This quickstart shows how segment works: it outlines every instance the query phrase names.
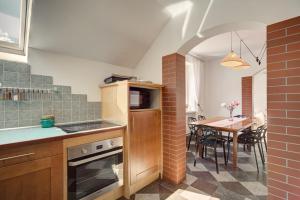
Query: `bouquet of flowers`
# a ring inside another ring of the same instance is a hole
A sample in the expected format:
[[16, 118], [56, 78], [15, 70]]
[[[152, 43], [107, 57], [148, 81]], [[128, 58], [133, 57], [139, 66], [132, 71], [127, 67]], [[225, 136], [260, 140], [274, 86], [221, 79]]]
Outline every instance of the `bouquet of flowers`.
[[240, 102], [236, 100], [233, 101], [229, 103], [223, 103], [222, 102], [221, 107], [227, 108], [225, 109], [229, 110], [230, 114], [230, 118], [231, 119], [228, 119], [232, 121], [233, 119], [233, 115], [232, 117], [233, 110], [239, 106], [240, 104]]

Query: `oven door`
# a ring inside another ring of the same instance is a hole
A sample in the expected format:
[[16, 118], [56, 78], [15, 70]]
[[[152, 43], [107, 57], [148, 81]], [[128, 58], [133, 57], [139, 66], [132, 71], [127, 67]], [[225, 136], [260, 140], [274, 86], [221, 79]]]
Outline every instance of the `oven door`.
[[115, 187], [123, 185], [123, 151], [121, 147], [116, 148], [95, 154], [75, 159], [68, 161], [68, 200], [83, 200], [94, 199], [103, 193], [108, 191]]

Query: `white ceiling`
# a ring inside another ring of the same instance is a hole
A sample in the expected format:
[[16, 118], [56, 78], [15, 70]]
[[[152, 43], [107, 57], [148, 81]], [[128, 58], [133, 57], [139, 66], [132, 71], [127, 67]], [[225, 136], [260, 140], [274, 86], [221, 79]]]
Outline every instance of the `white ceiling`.
[[[209, 60], [222, 57], [229, 53], [230, 49], [230, 32], [222, 34], [213, 37], [208, 39], [204, 41], [190, 51], [190, 55], [191, 54], [200, 58], [204, 60]], [[243, 40], [255, 55], [259, 54], [262, 48], [266, 41], [266, 29], [260, 30], [241, 30], [237, 32]], [[233, 32], [232, 36], [233, 40], [233, 49], [238, 55], [239, 53], [240, 41], [236, 34]], [[250, 54], [246, 47], [242, 45], [242, 54]]]
[[33, 0], [31, 30], [30, 34], [29, 47], [90, 59], [101, 61], [116, 65], [128, 67], [134, 67], [149, 48], [153, 41], [170, 18], [164, 11], [164, 6], [156, 0]]

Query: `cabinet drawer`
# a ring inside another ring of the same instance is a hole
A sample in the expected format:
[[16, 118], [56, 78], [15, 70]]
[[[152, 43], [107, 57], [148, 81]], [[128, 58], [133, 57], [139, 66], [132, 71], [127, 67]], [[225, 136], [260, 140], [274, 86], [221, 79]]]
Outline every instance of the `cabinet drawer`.
[[38, 144], [30, 145], [26, 145], [19, 147], [9, 149], [5, 149], [0, 151], [0, 167], [8, 166], [11, 165], [37, 159], [51, 156], [59, 154], [62, 154], [62, 141], [53, 141], [55, 142], [50, 142]]

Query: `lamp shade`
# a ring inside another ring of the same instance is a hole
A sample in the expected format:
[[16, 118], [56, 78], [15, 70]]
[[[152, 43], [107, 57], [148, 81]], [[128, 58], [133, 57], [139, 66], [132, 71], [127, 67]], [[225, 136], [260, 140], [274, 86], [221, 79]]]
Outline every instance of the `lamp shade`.
[[243, 63], [242, 59], [235, 53], [233, 52], [235, 51], [231, 51], [228, 55], [223, 58], [220, 64], [227, 67], [233, 68], [237, 66], [242, 65]]
[[251, 67], [246, 61], [242, 60], [243, 63], [242, 64], [235, 67], [232, 68], [236, 70], [241, 70], [250, 68]]

